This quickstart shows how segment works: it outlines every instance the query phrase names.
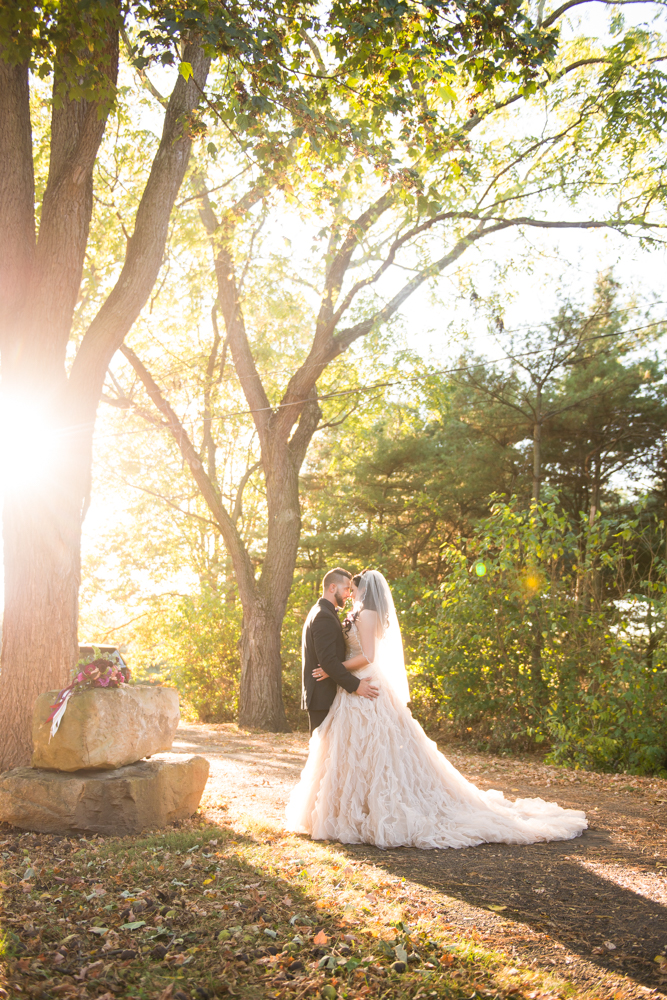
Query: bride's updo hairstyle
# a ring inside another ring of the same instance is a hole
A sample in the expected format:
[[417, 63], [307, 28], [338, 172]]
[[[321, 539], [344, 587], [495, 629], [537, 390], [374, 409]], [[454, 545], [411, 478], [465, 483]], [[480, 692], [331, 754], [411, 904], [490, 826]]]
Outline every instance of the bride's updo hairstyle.
[[357, 601], [361, 603], [363, 609], [375, 611], [377, 615], [377, 637], [382, 638], [390, 624], [391, 596], [384, 578], [382, 574], [374, 570], [364, 570], [360, 576], [358, 585]]

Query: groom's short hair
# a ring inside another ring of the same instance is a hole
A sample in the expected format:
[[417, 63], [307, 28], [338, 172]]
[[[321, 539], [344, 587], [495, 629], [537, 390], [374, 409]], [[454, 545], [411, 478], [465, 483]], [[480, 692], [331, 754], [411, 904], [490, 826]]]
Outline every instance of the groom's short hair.
[[346, 580], [351, 580], [352, 576], [347, 570], [338, 567], [328, 571], [325, 575], [323, 581], [323, 590], [326, 590], [331, 584], [335, 583], [337, 584], [342, 583]]

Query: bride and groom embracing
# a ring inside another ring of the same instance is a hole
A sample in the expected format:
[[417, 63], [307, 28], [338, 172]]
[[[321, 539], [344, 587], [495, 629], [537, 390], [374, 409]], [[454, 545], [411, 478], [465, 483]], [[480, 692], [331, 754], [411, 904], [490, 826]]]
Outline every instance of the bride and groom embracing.
[[[286, 808], [287, 829], [321, 840], [372, 844], [378, 847], [457, 848], [474, 846], [485, 842], [519, 844], [576, 838], [587, 828], [586, 814], [537, 798], [508, 801], [500, 790], [481, 791], [452, 766], [413, 718], [407, 706], [410, 698], [400, 630], [389, 585], [380, 571], [366, 570], [357, 577], [338, 567], [325, 574], [322, 596], [309, 613], [302, 633], [303, 682], [302, 707], [308, 710], [311, 735], [308, 760]], [[341, 624], [336, 612], [352, 595], [352, 609]]]

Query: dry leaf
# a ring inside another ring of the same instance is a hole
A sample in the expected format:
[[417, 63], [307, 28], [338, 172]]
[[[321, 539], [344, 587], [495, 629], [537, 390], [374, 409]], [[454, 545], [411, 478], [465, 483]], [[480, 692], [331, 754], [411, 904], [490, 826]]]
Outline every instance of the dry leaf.
[[323, 946], [327, 944], [329, 940], [323, 929], [313, 938], [313, 944], [317, 946]]
[[87, 978], [97, 978], [102, 974], [104, 966], [104, 960], [99, 960], [90, 965], [84, 970], [82, 970], [82, 977], [84, 972]]

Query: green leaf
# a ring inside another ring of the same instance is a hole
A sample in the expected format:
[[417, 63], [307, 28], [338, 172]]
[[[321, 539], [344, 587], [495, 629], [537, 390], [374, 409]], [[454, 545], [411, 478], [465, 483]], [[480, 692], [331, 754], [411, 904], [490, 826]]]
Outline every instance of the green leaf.
[[455, 103], [456, 99], [456, 94], [446, 83], [440, 83], [436, 89], [437, 98], [444, 103]]
[[189, 80], [193, 73], [192, 65], [186, 61], [182, 61], [179, 66], [179, 73], [186, 81]]

